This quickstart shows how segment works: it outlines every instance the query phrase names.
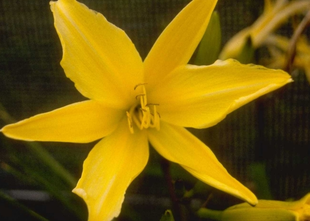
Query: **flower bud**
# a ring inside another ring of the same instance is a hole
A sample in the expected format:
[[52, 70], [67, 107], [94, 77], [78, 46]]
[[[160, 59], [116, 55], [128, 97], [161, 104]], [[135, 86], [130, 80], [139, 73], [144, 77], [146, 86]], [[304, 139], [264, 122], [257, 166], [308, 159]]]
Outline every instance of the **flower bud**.
[[297, 201], [288, 202], [269, 200], [259, 200], [257, 205], [254, 207], [246, 203], [239, 204], [228, 208], [222, 212], [218, 211], [214, 211], [206, 209], [200, 209], [197, 214], [202, 217], [206, 217], [222, 221], [238, 221], [242, 220], [247, 221], [271, 221], [310, 221], [310, 193], [309, 193], [301, 199]]

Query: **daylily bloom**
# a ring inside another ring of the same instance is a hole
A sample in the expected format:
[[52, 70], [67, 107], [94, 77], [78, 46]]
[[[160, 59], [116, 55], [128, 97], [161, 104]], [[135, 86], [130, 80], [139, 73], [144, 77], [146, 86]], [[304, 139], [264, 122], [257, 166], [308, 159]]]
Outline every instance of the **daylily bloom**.
[[265, 4], [264, 10], [262, 14], [251, 26], [244, 29], [239, 32], [228, 41], [224, 47], [219, 57], [222, 59], [233, 58], [237, 58], [243, 48], [246, 44], [248, 38], [250, 37], [253, 48], [257, 48], [263, 45], [266, 38], [274, 32], [275, 30], [288, 21], [288, 18], [294, 15], [306, 12], [310, 9], [310, 1], [306, 0], [298, 0], [294, 1], [282, 0], [264, 0]]
[[223, 211], [218, 211], [206, 209], [204, 208], [199, 210], [198, 213], [201, 217], [210, 218], [221, 221], [238, 221], [242, 220], [261, 221], [310, 221], [310, 193], [309, 193], [299, 200], [295, 201], [287, 201], [265, 200], [258, 200], [258, 204], [254, 207], [251, 206], [245, 203], [243, 203], [230, 207]]
[[[279, 68], [283, 69], [286, 67], [287, 59], [287, 51], [289, 47], [289, 39], [285, 37], [277, 35], [272, 35], [267, 38], [265, 43], [266, 45], [269, 49], [271, 57], [270, 59], [266, 60], [267, 64], [268, 67], [275, 68]], [[306, 36], [301, 36], [296, 45], [296, 52], [293, 63], [293, 66], [304, 71], [308, 81], [310, 84], [310, 45]]]
[[6, 136], [16, 139], [34, 141], [91, 142], [102, 138], [91, 151], [84, 163], [82, 176], [73, 192], [82, 197], [88, 206], [89, 220], [110, 220], [119, 215], [121, 207], [127, 187], [144, 168], [148, 160], [149, 151], [148, 141], [165, 158], [180, 165], [200, 180], [212, 186], [242, 199], [252, 204], [258, 203], [255, 195], [235, 179], [231, 177], [209, 148], [183, 127], [204, 128], [214, 125], [225, 118], [227, 114], [258, 97], [291, 82], [290, 75], [280, 70], [272, 70], [253, 65], [242, 65], [235, 60], [219, 61], [209, 66], [196, 66], [187, 64], [204, 33], [217, 0], [192, 0], [164, 30], [143, 62], [130, 39], [123, 31], [107, 21], [103, 15], [93, 11], [75, 0], [60, 0], [50, 4], [54, 16], [56, 29], [60, 38], [63, 49], [63, 57], [61, 64], [66, 74], [75, 84], [76, 89], [89, 100], [79, 102], [6, 126], [1, 130]]

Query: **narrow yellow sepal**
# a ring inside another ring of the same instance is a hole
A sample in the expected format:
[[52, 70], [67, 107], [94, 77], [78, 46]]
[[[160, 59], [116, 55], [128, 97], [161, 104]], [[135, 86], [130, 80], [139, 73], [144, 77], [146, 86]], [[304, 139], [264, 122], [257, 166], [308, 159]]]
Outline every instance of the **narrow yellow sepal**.
[[1, 132], [7, 136], [14, 139], [30, 141], [56, 141], [61, 142], [84, 143], [91, 142], [104, 137], [113, 132], [118, 125], [123, 116], [123, 111], [107, 107], [97, 102], [90, 100], [86, 101], [74, 103], [54, 110], [49, 112], [39, 114], [15, 123], [7, 125], [1, 129]]

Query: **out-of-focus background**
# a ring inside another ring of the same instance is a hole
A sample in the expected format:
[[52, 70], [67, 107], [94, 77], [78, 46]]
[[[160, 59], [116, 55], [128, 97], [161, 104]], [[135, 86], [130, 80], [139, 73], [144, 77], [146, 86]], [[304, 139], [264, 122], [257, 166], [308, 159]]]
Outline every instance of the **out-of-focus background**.
[[[218, 158], [231, 174], [251, 189], [259, 198], [285, 200], [289, 198], [298, 199], [310, 191], [310, 86], [302, 70], [292, 70], [294, 82], [277, 91], [262, 97], [230, 114], [226, 119], [214, 127], [199, 131], [191, 130], [211, 148]], [[77, 91], [71, 81], [67, 79], [59, 63], [62, 55], [61, 45], [53, 25], [53, 20], [48, 0], [0, 0], [0, 128], [8, 123], [23, 119], [36, 114], [52, 110], [77, 101], [86, 100]], [[8, 139], [0, 134], [0, 220], [44, 220], [42, 216], [49, 220], [86, 220], [87, 211], [83, 202], [70, 191], [81, 173], [83, 161], [94, 144], [47, 143], [30, 143]], [[89, 7], [105, 15], [108, 20], [124, 30], [132, 40], [143, 59], [163, 29], [190, 0], [80, 0]], [[167, 186], [161, 168], [161, 157], [152, 149], [149, 165], [133, 183], [128, 190], [121, 215], [118, 220], [159, 220], [165, 210], [171, 208]], [[263, 11], [264, 1], [248, 0], [219, 0], [217, 7], [221, 24], [223, 45], [237, 32], [253, 23]], [[215, 190], [199, 182], [176, 165], [171, 165], [171, 171], [178, 197], [182, 198], [185, 192], [195, 187], [195, 194], [183, 202], [194, 211], [209, 197], [208, 208], [222, 209], [240, 202], [233, 197]], [[46, 162], [54, 163], [50, 155], [72, 174], [73, 178], [66, 181], [59, 174], [52, 171]], [[256, 50], [252, 63], [257, 63], [269, 56], [266, 49]], [[294, 34], [289, 22], [277, 32], [289, 38]]]

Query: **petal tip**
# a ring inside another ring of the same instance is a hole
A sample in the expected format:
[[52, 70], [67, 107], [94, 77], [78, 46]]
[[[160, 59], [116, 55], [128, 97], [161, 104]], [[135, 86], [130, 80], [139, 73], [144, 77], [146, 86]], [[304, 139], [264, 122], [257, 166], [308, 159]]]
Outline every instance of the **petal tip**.
[[88, 198], [87, 197], [87, 194], [85, 190], [81, 188], [75, 188], [71, 191], [74, 193], [84, 199]]
[[287, 83], [291, 83], [295, 81], [291, 78], [289, 78], [287, 82]]
[[0, 132], [4, 134], [3, 135], [7, 136], [6, 137], [12, 138], [14, 137], [10, 136], [10, 134], [7, 129], [11, 127], [9, 126], [12, 124], [7, 124], [9, 125], [6, 125], [0, 129]]
[[256, 196], [253, 194], [253, 197], [250, 197], [252, 198], [246, 201], [252, 206], [256, 206], [258, 204], [258, 200]]
[[237, 182], [237, 186], [233, 187], [229, 186], [226, 186], [226, 189], [222, 189], [222, 191], [226, 192], [246, 202], [252, 206], [256, 206], [258, 204], [258, 200], [255, 194], [245, 186], [237, 180], [233, 179]]

